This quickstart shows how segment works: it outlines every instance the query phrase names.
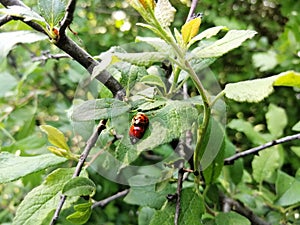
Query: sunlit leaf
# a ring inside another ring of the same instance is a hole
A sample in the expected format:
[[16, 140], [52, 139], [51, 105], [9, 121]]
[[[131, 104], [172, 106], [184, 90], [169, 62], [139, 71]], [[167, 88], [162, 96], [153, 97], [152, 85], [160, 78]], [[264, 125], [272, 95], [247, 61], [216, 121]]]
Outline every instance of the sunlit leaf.
[[226, 97], [240, 102], [258, 102], [269, 96], [274, 90], [273, 86], [289, 86], [300, 87], [300, 73], [292, 71], [287, 71], [270, 77], [240, 82], [228, 84], [226, 85], [224, 90]]
[[74, 224], [86, 224], [90, 217], [92, 212], [92, 207], [91, 209], [92, 203], [90, 202], [86, 203], [84, 203], [75, 205], [74, 208], [76, 211], [67, 217], [67, 221], [68, 220]]
[[242, 43], [248, 39], [253, 37], [257, 32], [256, 31], [248, 30], [230, 30], [224, 37], [210, 45], [207, 46], [203, 48], [198, 47], [193, 50], [192, 53], [196, 55], [200, 58], [215, 57], [219, 57], [232, 50], [240, 46], [241, 46]]
[[249, 225], [251, 224], [249, 220], [245, 217], [235, 212], [231, 212], [225, 213], [219, 212], [215, 219], [216, 223], [216, 225], [230, 225], [234, 224], [245, 225]]
[[63, 133], [56, 128], [52, 126], [48, 125], [41, 125], [40, 128], [43, 132], [47, 134], [49, 142], [55, 146], [62, 149], [69, 150], [69, 147], [66, 141], [66, 139]]
[[214, 36], [220, 32], [222, 30], [229, 30], [224, 26], [219, 26], [215, 27], [209, 28], [205, 30], [196, 36], [191, 39], [189, 44], [188, 46], [192, 45], [192, 44], [205, 38], [207, 38], [207, 39]]
[[272, 69], [276, 66], [278, 62], [277, 61], [277, 54], [273, 51], [269, 51], [267, 52], [261, 53], [257, 53], [253, 55], [252, 60], [253, 58], [254, 66], [258, 68], [259, 68], [260, 71], [267, 71]]
[[181, 29], [181, 32], [183, 40], [186, 44], [198, 33], [200, 27], [201, 21], [201, 17], [197, 17], [193, 19], [184, 24]]

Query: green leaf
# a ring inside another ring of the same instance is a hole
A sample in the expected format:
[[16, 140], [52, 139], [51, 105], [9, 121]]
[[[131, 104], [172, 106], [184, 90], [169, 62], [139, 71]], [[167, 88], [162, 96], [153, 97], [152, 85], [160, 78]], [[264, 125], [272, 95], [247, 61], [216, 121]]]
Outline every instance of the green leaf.
[[242, 43], [248, 39], [253, 37], [257, 32], [256, 31], [248, 30], [230, 30], [223, 38], [206, 47], [202, 48], [196, 48], [191, 52], [195, 55], [200, 58], [204, 58], [219, 57], [232, 50], [240, 46], [241, 46]]
[[96, 190], [96, 186], [93, 181], [87, 178], [83, 177], [77, 177], [73, 178], [65, 184], [63, 188], [62, 193], [67, 196], [93, 196]]
[[216, 223], [216, 225], [231, 225], [235, 224], [242, 225], [251, 225], [250, 221], [246, 218], [235, 212], [231, 212], [225, 213], [222, 212], [218, 213], [215, 219]]
[[243, 132], [247, 137], [250, 140], [255, 144], [259, 145], [265, 143], [266, 141], [258, 131], [256, 131], [250, 122], [242, 120], [243, 119], [233, 119], [228, 125], [229, 128], [234, 129], [240, 132]]
[[161, 0], [159, 1], [158, 1], [154, 9], [154, 13], [155, 17], [161, 25], [163, 27], [169, 27], [173, 21], [175, 16], [176, 9], [172, 6], [168, 0]]
[[41, 33], [39, 33], [31, 31], [15, 31], [11, 32], [6, 32], [0, 33], [0, 62], [2, 62], [2, 61], [13, 48], [16, 44], [23, 43], [32, 43], [43, 40], [47, 39], [47, 36]]
[[50, 28], [52, 28], [57, 25], [64, 16], [66, 5], [66, 0], [40, 0], [38, 1], [38, 5], [41, 15], [43, 16], [50, 26]]
[[288, 122], [286, 113], [284, 109], [273, 104], [270, 104], [268, 110], [267, 114], [266, 112], [266, 117], [268, 129], [275, 139], [281, 136], [282, 136], [284, 129], [286, 126]]
[[254, 63], [254, 66], [258, 68], [261, 72], [270, 70], [274, 68], [277, 64], [277, 54], [273, 51], [267, 51], [269, 52], [262, 53], [258, 53], [254, 54], [252, 58]]
[[292, 128], [293, 131], [300, 131], [300, 121], [298, 121]]
[[193, 124], [197, 121], [198, 115], [198, 111], [191, 102], [185, 101], [167, 101], [165, 106], [157, 110], [152, 111], [149, 115], [149, 119], [150, 121], [149, 126], [145, 133], [143, 138], [137, 142], [134, 146], [130, 143], [128, 133], [128, 126], [125, 132], [119, 128], [119, 132], [118, 131], [118, 127], [114, 127], [117, 129], [117, 133], [121, 133], [124, 137], [117, 147], [115, 151], [117, 159], [127, 165], [134, 161], [143, 151], [154, 148], [163, 144], [171, 142], [172, 140], [180, 137], [185, 134], [185, 131], [190, 130]]
[[148, 207], [144, 207], [139, 211], [138, 216], [138, 224], [141, 225], [149, 225], [152, 218], [156, 210], [152, 208]]
[[263, 181], [271, 177], [271, 176], [275, 170], [279, 168], [280, 164], [280, 156], [278, 148], [275, 147], [269, 148], [259, 152], [259, 156], [255, 156], [252, 162], [253, 176], [253, 177], [257, 182], [261, 184], [262, 182]]
[[[229, 174], [230, 178], [235, 185], [239, 184], [241, 182], [243, 175], [244, 166], [243, 165], [243, 159], [239, 158], [241, 159], [235, 160], [233, 165], [228, 165], [225, 167], [223, 167], [223, 170], [226, 171], [224, 176], [226, 176], [226, 174]], [[225, 156], [226, 158], [232, 156], [236, 153], [236, 148], [231, 142], [231, 141], [226, 138], [225, 147]], [[226, 177], [225, 178], [226, 180]]]
[[[175, 188], [170, 186], [170, 185], [161, 191], [156, 191], [155, 188], [155, 184], [153, 184], [145, 186], [137, 186], [138, 183], [142, 181], [142, 182], [146, 179], [150, 180], [151, 178], [150, 177], [146, 177], [143, 175], [138, 175], [131, 178], [130, 177], [129, 183], [131, 187], [129, 192], [123, 200], [129, 204], [133, 204], [141, 206], [147, 206], [152, 208], [159, 209], [163, 204], [166, 200], [166, 195], [174, 192]], [[145, 185], [144, 183], [141, 185]]]
[[207, 39], [212, 37], [213, 36], [214, 36], [220, 32], [222, 30], [226, 30], [228, 29], [224, 26], [217, 26], [215, 27], [209, 28], [205, 30], [196, 36], [191, 39], [189, 45], [187, 46], [191, 46], [192, 44], [205, 38]]
[[167, 59], [168, 59], [169, 55], [168, 55], [163, 52], [143, 52], [141, 53], [115, 53], [114, 56], [115, 57], [119, 60], [133, 64], [139, 66], [149, 66], [156, 62], [161, 62]]
[[295, 183], [295, 178], [287, 174], [280, 170], [279, 170], [277, 174], [276, 185], [275, 183], [276, 193], [279, 199], [289, 188], [290, 188], [293, 183], [294, 181]]
[[[11, 90], [11, 89], [17, 85], [17, 81], [12, 75], [7, 72], [1, 72], [0, 75], [0, 97], [3, 97], [6, 93], [7, 92]], [[1, 43], [3, 42], [0, 42], [0, 49], [1, 47]], [[1, 33], [0, 35], [0, 40], [1, 38]], [[0, 53], [1, 54], [1, 51]], [[1, 59], [1, 56], [0, 57]]]
[[59, 157], [57, 157], [51, 154], [47, 154], [36, 156], [28, 156], [26, 157], [18, 156], [5, 152], [0, 152], [0, 183], [5, 183], [13, 181], [28, 175], [56, 165], [57, 165], [66, 161], [66, 159]]
[[63, 133], [56, 128], [52, 126], [48, 125], [41, 125], [40, 128], [43, 132], [47, 134], [49, 142], [55, 146], [59, 148], [64, 149], [68, 151], [70, 151], [69, 147], [66, 141], [66, 139]]
[[92, 207], [91, 209], [92, 203], [91, 202], [85, 203], [84, 203], [73, 206], [76, 211], [67, 217], [67, 221], [68, 220], [74, 224], [86, 224], [90, 217], [92, 212]]
[[300, 159], [300, 147], [298, 146], [292, 146], [291, 149]]
[[203, 197], [197, 194], [193, 189], [194, 188], [187, 188], [182, 190], [181, 197], [181, 209], [179, 219], [179, 224], [183, 225], [200, 224], [200, 219], [205, 212], [205, 207]]
[[296, 72], [292, 71], [287, 71], [270, 77], [234, 83], [228, 84], [225, 87], [224, 92], [227, 98], [232, 99], [236, 101], [243, 102], [258, 102], [269, 96], [274, 90], [273, 86], [287, 86], [300, 87], [300, 74]]
[[160, 77], [156, 75], [147, 75], [141, 78], [143, 79], [139, 80], [144, 83], [158, 86], [163, 88], [164, 90], [165, 91], [166, 91], [166, 87], [164, 83]]
[[0, 13], [3, 13], [12, 16], [22, 18], [25, 20], [23, 21], [31, 21], [35, 22], [39, 24], [43, 27], [45, 28], [46, 27], [46, 23], [45, 19], [35, 12], [33, 11], [29, 8], [21, 6], [9, 6], [8, 8], [4, 8], [0, 9]]
[[125, 113], [130, 109], [130, 105], [122, 101], [116, 99], [110, 98], [102, 98], [104, 99], [89, 100], [82, 103], [74, 106], [72, 114], [72, 120], [77, 121], [86, 121], [93, 120], [108, 119], [121, 115]]
[[206, 133], [206, 137], [204, 137], [205, 148], [203, 152], [201, 152], [200, 156], [199, 156], [201, 160], [200, 161], [201, 169], [203, 169], [203, 173], [205, 180], [206, 184], [211, 184], [215, 182], [219, 176], [222, 170], [223, 166], [224, 157], [225, 141], [224, 131], [219, 123], [213, 118], [210, 119], [210, 124]]
[[278, 199], [277, 204], [281, 206], [287, 206], [299, 203], [300, 201], [300, 181], [296, 180], [289, 186], [289, 187], [283, 195]]
[[170, 57], [172, 57], [174, 56], [174, 52], [172, 47], [163, 40], [161, 38], [151, 37], [143, 37], [137, 36], [136, 38], [136, 42], [144, 42], [150, 45], [158, 52], [163, 52]]
[[[195, 224], [199, 225], [203, 224], [200, 221], [202, 215], [205, 211], [204, 203], [203, 198], [196, 193], [194, 191], [192, 188], [187, 188], [182, 190], [181, 197], [181, 207], [178, 224], [186, 225]], [[166, 203], [162, 209], [158, 211], [156, 211], [150, 223], [150, 225], [158, 225], [156, 224], [165, 225], [170, 225], [174, 224], [175, 204], [171, 202], [166, 202]]]
[[[24, 199], [18, 207], [15, 217], [12, 224], [15, 225], [33, 225], [31, 224], [40, 225], [49, 224], [52, 216], [60, 200], [61, 191], [64, 184], [70, 180], [74, 172], [74, 168], [60, 168], [49, 174], [43, 184], [33, 189], [26, 195]], [[68, 208], [74, 202], [79, 198], [67, 198], [63, 208]]]

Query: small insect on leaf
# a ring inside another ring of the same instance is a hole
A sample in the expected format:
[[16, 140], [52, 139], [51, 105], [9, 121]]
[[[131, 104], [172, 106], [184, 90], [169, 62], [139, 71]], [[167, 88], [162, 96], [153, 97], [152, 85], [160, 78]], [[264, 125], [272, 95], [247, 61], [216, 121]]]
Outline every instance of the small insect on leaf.
[[199, 16], [189, 21], [182, 26], [181, 31], [183, 40], [186, 45], [193, 37], [197, 35], [200, 27], [201, 21], [201, 16]]

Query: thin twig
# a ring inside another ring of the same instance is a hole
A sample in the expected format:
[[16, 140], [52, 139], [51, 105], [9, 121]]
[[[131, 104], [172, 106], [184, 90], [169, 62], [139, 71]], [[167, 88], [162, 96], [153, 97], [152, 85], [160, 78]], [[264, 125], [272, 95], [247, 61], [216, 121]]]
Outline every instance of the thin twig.
[[[106, 122], [105, 120], [101, 120], [95, 130], [88, 140], [86, 144], [85, 148], [81, 155], [76, 167], [76, 168], [72, 177], [74, 178], [75, 177], [79, 176], [79, 175], [86, 160], [90, 152], [90, 151], [94, 146], [101, 132], [105, 129], [106, 125], [105, 126]], [[66, 199], [66, 195], [62, 195], [59, 203], [54, 214], [52, 219], [50, 223], [50, 225], [54, 225], [58, 219], [60, 212], [61, 211]]]
[[248, 208], [241, 203], [235, 200], [221, 195], [223, 204], [224, 204], [223, 208], [224, 212], [228, 212], [231, 210], [232, 210], [244, 216], [250, 220], [251, 222], [251, 224], [260, 225], [272, 225], [261, 218], [254, 214], [253, 211]]
[[72, 23], [73, 19], [73, 15], [75, 11], [76, 5], [76, 0], [70, 0], [68, 3], [68, 4], [66, 8], [66, 12], [64, 17], [61, 23], [61, 26], [59, 30], [59, 33], [61, 36], [65, 34], [65, 31], [68, 26]]
[[268, 142], [260, 146], [238, 153], [232, 156], [225, 159], [224, 160], [224, 165], [230, 165], [234, 163], [234, 161], [242, 157], [244, 157], [252, 154], [256, 154], [260, 151], [267, 148], [280, 144], [294, 140], [299, 139], [300, 139], [300, 133], [293, 135], [284, 137], [279, 139]]
[[40, 56], [32, 57], [32, 61], [34, 62], [41, 61], [45, 62], [50, 59], [56, 59], [56, 60], [64, 58], [70, 58], [70, 56], [69, 55], [64, 53], [59, 53], [61, 54], [43, 54]]
[[124, 196], [127, 195], [128, 191], [129, 193], [129, 189], [126, 189], [122, 191], [117, 193], [116, 194], [109, 197], [100, 201], [96, 202], [92, 205], [92, 209], [98, 207], [103, 207], [112, 201], [116, 199]]
[[191, 20], [194, 14], [198, 1], [199, 0], [192, 0], [191, 6], [189, 12], [188, 16], [186, 20], [186, 24], [189, 20]]
[[174, 220], [174, 225], [178, 225], [180, 213], [180, 209], [181, 207], [180, 203], [181, 199], [181, 195], [183, 179], [185, 171], [183, 169], [183, 162], [181, 162], [179, 166], [178, 175], [177, 186], [176, 197], [177, 195], [176, 202], [176, 206]]

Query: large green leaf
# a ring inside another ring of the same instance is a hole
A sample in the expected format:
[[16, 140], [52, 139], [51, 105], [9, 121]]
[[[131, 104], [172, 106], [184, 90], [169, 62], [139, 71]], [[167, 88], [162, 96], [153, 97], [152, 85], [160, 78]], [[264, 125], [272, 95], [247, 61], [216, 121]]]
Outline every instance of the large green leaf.
[[269, 96], [274, 90], [273, 86], [285, 86], [300, 87], [300, 73], [292, 71], [287, 71], [270, 77], [240, 82], [227, 84], [225, 87], [224, 92], [226, 97], [240, 102], [258, 102]]
[[192, 125], [197, 122], [198, 114], [197, 110], [192, 103], [185, 101], [167, 101], [165, 106], [148, 114], [150, 120], [149, 127], [146, 131], [143, 138], [136, 144], [132, 145], [129, 140], [128, 131], [128, 126], [125, 135], [124, 132], [124, 127], [114, 127], [117, 129], [117, 133], [123, 134], [124, 137], [117, 147], [115, 151], [117, 159], [125, 164], [129, 164], [135, 160], [142, 152], [148, 149], [152, 149], [163, 144], [171, 142], [174, 139], [182, 137], [186, 131], [191, 129]]
[[202, 48], [201, 47], [195, 48], [192, 52], [193, 55], [195, 55], [200, 58], [204, 58], [219, 57], [232, 50], [238, 47], [245, 41], [250, 38], [251, 38], [257, 33], [256, 31], [248, 30], [230, 30], [223, 38], [206, 47]]
[[234, 225], [232, 224], [241, 225], [249, 225], [251, 224], [249, 220], [246, 218], [235, 212], [221, 213], [223, 212], [219, 213], [218, 213], [215, 219], [216, 223], [216, 225]]
[[139, 211], [138, 216], [138, 224], [141, 225], [149, 225], [152, 218], [156, 210], [152, 208], [148, 207], [144, 207]]
[[[65, 183], [70, 180], [74, 172], [74, 168], [62, 168], [56, 170], [49, 175], [43, 183], [43, 184], [31, 190], [26, 196], [19, 206], [12, 224], [15, 225], [33, 225], [31, 224], [40, 225], [49, 224], [51, 218], [60, 200], [61, 191]], [[64, 205], [64, 208], [68, 208], [72, 203], [79, 198], [72, 198], [68, 197]]]
[[209, 28], [205, 30], [196, 36], [192, 38], [188, 45], [189, 46], [193, 45], [192, 44], [205, 38], [211, 38], [211, 37], [216, 35], [217, 34], [222, 30], [226, 30], [228, 29], [224, 26], [218, 26], [210, 28]]
[[169, 56], [169, 57], [173, 57], [175, 54], [172, 47], [163, 40], [161, 38], [153, 37], [143, 37], [137, 36], [136, 38], [136, 42], [144, 42], [150, 45], [158, 52], [163, 52]]
[[89, 100], [82, 103], [74, 106], [72, 114], [72, 119], [75, 121], [87, 121], [91, 120], [108, 119], [121, 115], [125, 113], [130, 109], [130, 105], [122, 101], [116, 99], [110, 98], [102, 98], [104, 99]]
[[167, 59], [170, 56], [163, 52], [143, 52], [141, 53], [115, 53], [114, 56], [115, 57], [119, 60], [131, 63], [132, 64], [140, 66], [149, 66], [156, 62], [161, 62]]
[[51, 28], [57, 25], [62, 18], [63, 18], [66, 6], [67, 1], [65, 0], [39, 0], [38, 3], [39, 9], [41, 14], [45, 19], [47, 21]]
[[4, 183], [9, 182], [16, 180], [25, 176], [59, 164], [64, 162], [67, 160], [64, 158], [58, 157], [51, 154], [47, 154], [36, 156], [29, 156], [25, 157], [21, 156], [17, 156], [3, 151], [0, 155], [0, 183]]
[[43, 40], [47, 38], [47, 36], [41, 33], [39, 33], [31, 31], [15, 31], [11, 32], [6, 32], [0, 33], [0, 62], [3, 60], [16, 44], [23, 43], [32, 43]]
[[300, 201], [300, 181], [296, 180], [289, 186], [289, 187], [283, 195], [278, 199], [277, 204], [283, 206], [287, 206], [299, 203]]

